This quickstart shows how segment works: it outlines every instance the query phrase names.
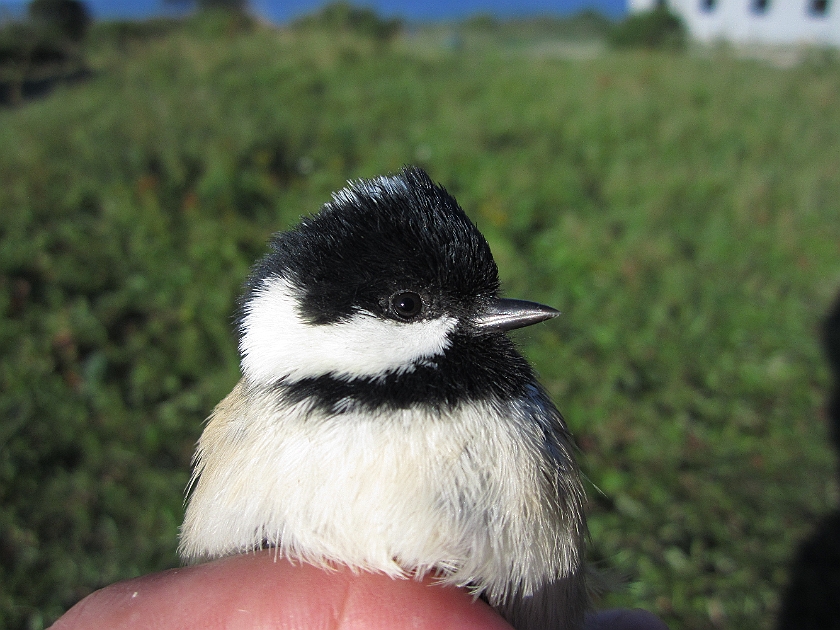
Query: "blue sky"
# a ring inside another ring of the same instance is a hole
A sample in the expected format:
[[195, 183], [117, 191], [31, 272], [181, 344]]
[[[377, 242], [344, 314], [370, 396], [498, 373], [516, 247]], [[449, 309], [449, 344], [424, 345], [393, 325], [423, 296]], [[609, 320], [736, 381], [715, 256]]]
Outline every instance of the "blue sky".
[[[438, 20], [462, 18], [478, 12], [487, 12], [502, 17], [521, 15], [547, 14], [564, 15], [588, 8], [595, 9], [611, 17], [620, 17], [626, 10], [626, 0], [520, 0], [516, 2], [500, 0], [425, 0], [421, 2], [402, 0], [358, 0], [356, 4], [374, 7], [381, 15], [402, 17], [411, 20]], [[84, 0], [96, 19], [126, 18], [137, 19], [174, 11], [172, 5], [168, 5], [162, 0]], [[283, 22], [314, 10], [326, 3], [326, 0], [250, 0], [250, 5], [256, 12], [273, 21]], [[14, 13], [24, 12], [27, 3], [16, 0], [0, 0], [0, 18], [4, 8]]]

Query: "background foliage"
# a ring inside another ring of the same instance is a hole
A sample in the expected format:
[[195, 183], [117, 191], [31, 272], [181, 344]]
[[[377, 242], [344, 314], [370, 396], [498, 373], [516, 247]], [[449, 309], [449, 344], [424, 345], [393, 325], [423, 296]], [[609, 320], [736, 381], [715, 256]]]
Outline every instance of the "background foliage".
[[81, 45], [91, 24], [91, 18], [84, 3], [79, 0], [32, 0], [28, 6], [28, 19], [22, 21], [0, 22], [0, 106], [11, 103], [20, 103], [25, 96], [44, 91], [52, 81], [84, 78], [85, 72], [85, 63]]
[[612, 45], [617, 48], [631, 48], [668, 49], [679, 50], [686, 46], [687, 35], [685, 26], [680, 18], [671, 12], [664, 3], [649, 11], [634, 13], [629, 16], [609, 32], [609, 39]]
[[565, 316], [518, 337], [576, 433], [589, 486], [593, 560], [626, 576], [627, 584], [602, 604], [649, 607], [675, 628], [771, 627], [789, 556], [818, 516], [837, 502], [822, 411], [828, 376], [818, 344], [818, 325], [839, 286], [840, 67], [827, 56], [785, 70], [726, 57], [612, 51], [579, 61], [524, 45], [521, 32], [473, 38], [468, 27], [456, 45], [425, 32], [406, 34], [388, 43], [344, 29], [219, 28], [196, 21], [133, 30], [95, 26], [87, 50], [93, 78], [14, 109], [0, 110], [0, 536], [0, 627], [41, 628], [87, 593], [109, 582], [177, 564], [175, 548], [190, 455], [206, 414], [238, 379], [237, 357], [230, 322], [236, 292], [270, 233], [317, 209], [346, 180], [395, 170], [408, 161], [424, 166], [455, 195], [491, 241], [508, 294], [556, 305]]
[[79, 41], [83, 40], [90, 26], [91, 18], [85, 5], [79, 0], [32, 0], [28, 6], [29, 20], [40, 24], [42, 28], [56, 30], [58, 35], [73, 41]]

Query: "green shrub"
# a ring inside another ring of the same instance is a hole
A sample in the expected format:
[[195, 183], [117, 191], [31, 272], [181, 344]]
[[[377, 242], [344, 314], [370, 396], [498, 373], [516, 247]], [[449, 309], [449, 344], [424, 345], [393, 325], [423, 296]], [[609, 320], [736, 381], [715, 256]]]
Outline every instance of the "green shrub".
[[79, 0], [32, 0], [28, 8], [29, 16], [32, 21], [45, 27], [53, 29], [71, 41], [78, 42], [83, 40], [91, 24], [91, 17], [84, 3]]
[[659, 7], [653, 10], [632, 14], [612, 29], [609, 38], [610, 43], [617, 48], [667, 49], [678, 50], [685, 47], [687, 35], [685, 27], [681, 19], [672, 13], [665, 7]]
[[470, 16], [463, 22], [463, 26], [468, 29], [486, 32], [487, 31], [494, 31], [498, 30], [501, 24], [497, 17], [491, 13], [483, 12], [479, 12]]
[[120, 20], [99, 22], [92, 25], [91, 39], [97, 44], [103, 46], [114, 46], [123, 47], [129, 44], [142, 44], [150, 40], [165, 37], [183, 29], [183, 19], [167, 17], [160, 17], [141, 21], [127, 20]]
[[212, 38], [235, 36], [253, 31], [257, 25], [256, 20], [245, 11], [233, 11], [227, 8], [207, 7], [195, 13], [184, 21], [185, 30], [193, 35], [202, 38]]
[[0, 104], [20, 104], [29, 92], [43, 93], [62, 81], [82, 75], [85, 69], [85, 60], [81, 43], [88, 31], [91, 21], [85, 5], [77, 0], [33, 0], [29, 6], [29, 19], [22, 22], [11, 22], [0, 28]]
[[0, 30], [0, 105], [19, 104], [31, 93], [44, 93], [61, 82], [83, 75], [85, 70], [85, 59], [81, 47], [54, 28], [47, 27], [37, 22], [10, 23]]
[[42, 66], [52, 64], [62, 64], [71, 57], [72, 52], [65, 39], [55, 32], [40, 28], [32, 23], [12, 23], [0, 30], [0, 71], [14, 67], [23, 67]]
[[340, 32], [351, 33], [384, 42], [392, 39], [402, 30], [402, 22], [397, 19], [384, 19], [377, 15], [374, 10], [364, 7], [358, 7], [343, 1], [329, 3], [317, 12], [311, 15], [301, 18], [294, 23], [294, 27], [300, 29], [308, 29], [315, 28], [331, 32]]
[[221, 11], [232, 13], [244, 13], [247, 9], [249, 4], [248, 0], [197, 0], [196, 4], [200, 10]]

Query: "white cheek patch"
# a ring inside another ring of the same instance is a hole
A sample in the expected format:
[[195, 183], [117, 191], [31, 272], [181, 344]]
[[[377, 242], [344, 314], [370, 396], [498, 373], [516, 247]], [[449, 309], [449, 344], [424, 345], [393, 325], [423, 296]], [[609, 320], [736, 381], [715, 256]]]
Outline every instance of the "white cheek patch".
[[282, 378], [293, 381], [330, 374], [345, 378], [383, 376], [389, 372], [411, 371], [415, 364], [443, 353], [450, 344], [449, 334], [457, 324], [456, 318], [446, 317], [409, 323], [381, 319], [368, 313], [358, 313], [348, 320], [332, 324], [314, 325], [303, 321], [298, 313], [295, 289], [285, 279], [273, 278], [265, 281], [246, 306], [239, 347], [244, 375], [256, 383], [271, 384]]

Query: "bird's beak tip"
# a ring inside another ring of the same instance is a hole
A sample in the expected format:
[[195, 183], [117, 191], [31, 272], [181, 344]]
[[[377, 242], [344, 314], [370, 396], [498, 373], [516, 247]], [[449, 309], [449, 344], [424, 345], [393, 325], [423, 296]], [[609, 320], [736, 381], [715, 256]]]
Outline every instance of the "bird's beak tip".
[[529, 301], [501, 298], [492, 302], [476, 320], [476, 325], [479, 330], [488, 331], [506, 331], [524, 327], [561, 316], [561, 311], [549, 306]]

